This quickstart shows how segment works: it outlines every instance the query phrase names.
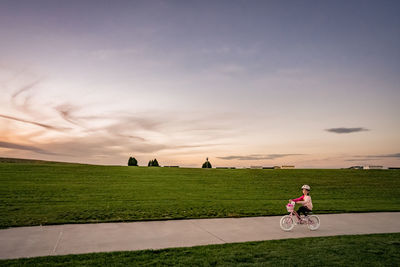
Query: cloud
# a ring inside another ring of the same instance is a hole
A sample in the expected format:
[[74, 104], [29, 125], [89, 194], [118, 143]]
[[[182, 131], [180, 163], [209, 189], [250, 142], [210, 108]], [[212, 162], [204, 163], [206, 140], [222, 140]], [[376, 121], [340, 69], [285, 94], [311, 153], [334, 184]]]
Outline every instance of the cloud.
[[[200, 134], [210, 136], [209, 128], [203, 129], [197, 125], [193, 125], [193, 119], [180, 120], [179, 117], [175, 117], [168, 113], [158, 114], [131, 114], [111, 113], [100, 116], [88, 116], [82, 115], [82, 109], [78, 106], [64, 104], [56, 107], [57, 111], [65, 121], [69, 121], [77, 126], [76, 131], [82, 130], [79, 137], [70, 136], [67, 138], [49, 140], [40, 146], [44, 149], [78, 157], [90, 158], [99, 155], [109, 155], [109, 157], [125, 155], [132, 153], [146, 154], [155, 153], [166, 150], [180, 150], [195, 149], [215, 146], [219, 145], [214, 137], [212, 144], [205, 139], [203, 139], [199, 142], [192, 141], [200, 138], [182, 139], [176, 135], [177, 131], [183, 129], [196, 131], [205, 130]], [[200, 125], [206, 127], [210, 125]]]
[[111, 157], [118, 156], [122, 154], [135, 153], [153, 153], [167, 148], [165, 144], [138, 142], [135, 141], [127, 142], [123, 139], [111, 138], [101, 135], [95, 136], [93, 135], [77, 139], [73, 138], [68, 140], [56, 141], [50, 142], [41, 146], [44, 148], [53, 151], [60, 151], [69, 155], [79, 158], [91, 157], [99, 154], [108, 155]]
[[350, 128], [341, 127], [339, 128], [334, 128], [326, 129], [326, 131], [335, 133], [339, 134], [343, 134], [357, 132], [365, 131], [369, 131], [370, 130], [362, 127]]
[[30, 151], [42, 154], [51, 155], [58, 155], [55, 153], [53, 153], [36, 147], [28, 145], [21, 145], [13, 143], [0, 141], [0, 147], [3, 148], [14, 149], [21, 150]]
[[245, 68], [239, 65], [235, 64], [226, 64], [228, 65], [224, 65], [218, 66], [216, 70], [213, 71], [215, 71], [223, 74], [230, 75], [237, 75], [241, 74], [245, 72]]
[[204, 144], [182, 145], [180, 144], [172, 145], [154, 142], [148, 142], [134, 139], [129, 141], [123, 138], [116, 138], [98, 134], [100, 135], [92, 135], [80, 138], [79, 139], [73, 138], [67, 140], [55, 141], [51, 141], [40, 146], [47, 151], [51, 151], [58, 152], [78, 158], [89, 158], [96, 157], [99, 155], [106, 155], [111, 158], [113, 157], [120, 158], [121, 155], [138, 154], [152, 154], [167, 150], [178, 150], [190, 148], [197, 148], [213, 146], [215, 144]]
[[[99, 132], [106, 132], [110, 135], [119, 138], [121, 137], [126, 138], [134, 139], [142, 141], [146, 141], [146, 139], [133, 133], [139, 131], [146, 131], [157, 132], [161, 131], [160, 126], [165, 123], [165, 120], [154, 116], [150, 117], [147, 115], [130, 115], [114, 113], [101, 115], [102, 116], [92, 115], [80, 115], [83, 108], [79, 106], [69, 104], [68, 102], [55, 107], [55, 109], [60, 116], [67, 122], [84, 129], [84, 132], [88, 133]], [[104, 126], [97, 126], [99, 122]]]
[[357, 162], [366, 161], [377, 160], [373, 158], [360, 158], [358, 159], [347, 159], [344, 161], [353, 162]]
[[20, 110], [26, 113], [30, 113], [32, 110], [30, 109], [32, 97], [33, 97], [32, 93], [29, 93], [29, 91], [36, 87], [41, 81], [42, 80], [38, 79], [34, 81], [26, 84], [22, 86], [14, 92], [11, 96], [10, 100], [16, 109]]
[[352, 159], [348, 159], [345, 161], [361, 161], [378, 160], [384, 158], [395, 158], [400, 159], [400, 153], [395, 153], [393, 154], [387, 154], [369, 155], [355, 155]]
[[94, 58], [100, 60], [106, 60], [114, 58], [123, 56], [124, 57], [132, 55], [135, 55], [141, 52], [141, 50], [130, 48], [127, 48], [123, 49], [101, 49], [95, 50], [90, 52], [90, 55]]
[[68, 104], [65, 104], [55, 107], [55, 110], [59, 113], [62, 118], [68, 122], [79, 126], [79, 125], [77, 122], [75, 117], [71, 115], [73, 114], [72, 113], [78, 110], [79, 110], [79, 108], [75, 106]]
[[225, 45], [215, 46], [211, 47], [213, 48], [204, 48], [200, 50], [200, 53], [206, 55], [215, 55], [220, 56], [220, 55], [241, 56], [251, 56], [256, 54], [260, 51], [256, 44], [254, 44], [250, 47], [245, 47], [241, 46], [224, 44]]
[[9, 116], [1, 114], [0, 113], [0, 117], [11, 120], [13, 120], [30, 124], [42, 127], [46, 129], [52, 130], [61, 131], [69, 130], [71, 128], [59, 127], [50, 125], [27, 120], [18, 118], [17, 117]]
[[[165, 122], [162, 118], [154, 117], [141, 117], [134, 115], [108, 115], [103, 117], [103, 119], [111, 121], [110, 125], [100, 127], [93, 130], [96, 131], [103, 131], [107, 133], [111, 136], [119, 138], [127, 138], [144, 142], [148, 140], [140, 135], [152, 133], [159, 133], [164, 131], [160, 128]], [[141, 134], [137, 133], [140, 132]]]
[[232, 156], [218, 157], [216, 158], [227, 160], [268, 160], [286, 157], [290, 156], [305, 155], [303, 154], [268, 154], [264, 155], [256, 154], [252, 154], [254, 155], [240, 156]]
[[[227, 119], [215, 116], [214, 122], [209, 121], [205, 122], [204, 118], [183, 118], [178, 114], [169, 112], [165, 113], [150, 112], [153, 114], [144, 113], [128, 114], [121, 112], [117, 112], [106, 114], [99, 116], [84, 116], [77, 114], [82, 108], [77, 106], [68, 104], [64, 104], [56, 107], [55, 109], [64, 120], [75, 125], [85, 129], [83, 132], [90, 135], [106, 133], [108, 137], [119, 138], [117, 139], [126, 138], [146, 142], [154, 140], [154, 137], [165, 139], [179, 139], [178, 145], [189, 147], [180, 137], [183, 135], [188, 142], [192, 140], [201, 140], [205, 142], [212, 140], [214, 143], [216, 139], [226, 138], [227, 133], [232, 129], [225, 124], [221, 125], [223, 123], [227, 123]], [[176, 141], [170, 141], [176, 144]]]
[[[21, 116], [14, 114], [0, 114], [0, 119], [10, 120], [16, 123], [38, 126], [42, 129], [33, 128], [34, 132], [30, 131], [28, 136], [25, 131], [17, 132], [5, 131], [3, 140], [22, 140], [23, 144], [4, 142], [0, 142], [0, 147], [10, 149], [7, 153], [27, 154], [36, 153], [44, 155], [50, 155], [59, 160], [68, 160], [72, 157], [88, 162], [98, 160], [98, 156], [114, 161], [133, 153], [137, 155], [153, 154], [166, 151], [174, 153], [185, 153], [202, 151], [220, 145], [227, 145], [223, 141], [229, 140], [235, 132], [231, 117], [237, 119], [237, 116], [214, 114], [212, 120], [205, 114], [194, 113], [190, 114], [176, 111], [151, 110], [132, 113], [132, 110], [107, 111], [97, 107], [91, 107], [66, 101], [51, 103], [52, 112], [47, 112], [43, 118], [37, 119], [42, 106], [39, 101], [30, 102], [31, 98], [36, 97], [32, 100], [39, 100], [36, 90], [40, 84], [39, 80], [31, 80], [11, 89], [8, 100], [12, 103], [13, 107], [24, 110], [27, 116]], [[50, 131], [68, 132], [68, 134], [51, 133]]]
[[400, 158], [400, 153], [395, 153], [393, 154], [377, 155], [372, 155], [373, 157], [388, 158]]
[[24, 86], [23, 86], [19, 89], [14, 92], [11, 97], [11, 98], [14, 102], [18, 96], [22, 93], [31, 89], [37, 85], [38, 83], [39, 85], [40, 80], [39, 80], [32, 82]]

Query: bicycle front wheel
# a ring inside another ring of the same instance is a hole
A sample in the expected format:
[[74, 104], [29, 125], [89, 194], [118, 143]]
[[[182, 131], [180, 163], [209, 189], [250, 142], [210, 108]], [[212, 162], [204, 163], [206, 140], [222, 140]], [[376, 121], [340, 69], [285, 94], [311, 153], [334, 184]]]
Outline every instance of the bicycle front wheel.
[[293, 218], [291, 216], [287, 215], [286, 215], [282, 217], [280, 221], [280, 225], [281, 229], [285, 231], [289, 231], [292, 230], [295, 224]]
[[310, 215], [309, 217], [308, 215], [308, 228], [313, 231], [318, 229], [320, 226], [320, 220], [318, 216], [314, 215]]

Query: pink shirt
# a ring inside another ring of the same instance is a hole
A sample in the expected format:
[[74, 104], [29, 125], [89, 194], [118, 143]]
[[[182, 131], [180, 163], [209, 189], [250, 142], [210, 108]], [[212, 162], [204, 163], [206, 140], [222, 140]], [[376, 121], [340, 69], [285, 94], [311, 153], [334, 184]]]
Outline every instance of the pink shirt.
[[296, 199], [293, 199], [294, 202], [299, 203], [306, 207], [310, 210], [312, 210], [313, 207], [311, 197], [312, 196], [304, 195]]

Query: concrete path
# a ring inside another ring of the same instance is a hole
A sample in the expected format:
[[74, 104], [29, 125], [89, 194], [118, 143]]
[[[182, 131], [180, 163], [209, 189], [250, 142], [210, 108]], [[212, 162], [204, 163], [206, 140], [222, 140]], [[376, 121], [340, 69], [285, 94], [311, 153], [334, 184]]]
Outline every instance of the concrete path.
[[310, 231], [305, 225], [298, 225], [290, 232], [285, 232], [280, 229], [279, 224], [280, 216], [240, 218], [179, 220], [144, 222], [119, 223], [78, 224], [11, 228], [0, 230], [0, 259], [9, 259], [13, 258], [86, 253], [167, 248], [252, 241], [293, 238], [340, 235], [400, 232], [400, 212], [386, 213], [367, 213], [349, 214], [319, 215], [321, 222], [321, 227], [316, 231]]

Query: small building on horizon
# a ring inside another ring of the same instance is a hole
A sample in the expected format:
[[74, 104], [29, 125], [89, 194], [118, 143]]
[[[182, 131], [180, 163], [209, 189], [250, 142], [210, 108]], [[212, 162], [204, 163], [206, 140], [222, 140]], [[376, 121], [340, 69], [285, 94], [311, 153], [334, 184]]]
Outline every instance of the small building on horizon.
[[260, 166], [252, 166], [249, 168], [254, 169], [261, 169], [264, 167]]
[[363, 166], [352, 166], [347, 169], [356, 169], [360, 170], [363, 169]]
[[367, 166], [364, 166], [364, 169], [383, 169], [383, 166], [379, 165], [371, 165]]
[[283, 165], [282, 164], [281, 169], [293, 169], [296, 167], [293, 165]]
[[371, 169], [384, 169], [384, 167], [380, 165], [366, 165], [364, 166], [352, 166], [347, 169], [351, 169], [366, 170]]

